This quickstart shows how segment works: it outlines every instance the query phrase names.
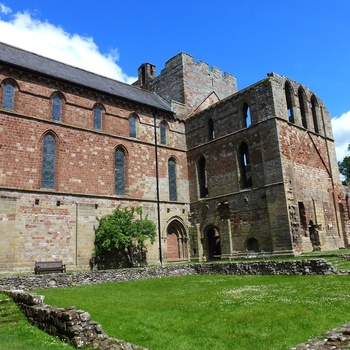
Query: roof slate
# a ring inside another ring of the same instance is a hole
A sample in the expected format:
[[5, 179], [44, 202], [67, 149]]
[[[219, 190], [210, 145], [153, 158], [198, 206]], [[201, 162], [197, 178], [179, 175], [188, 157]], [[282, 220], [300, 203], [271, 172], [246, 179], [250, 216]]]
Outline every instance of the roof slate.
[[93, 73], [41, 56], [9, 45], [4, 43], [0, 42], [0, 62], [23, 68], [55, 78], [61, 79], [70, 83], [76, 84], [102, 92], [116, 96], [120, 98], [135, 102], [155, 108], [171, 112], [171, 105], [156, 93], [145, 90]]

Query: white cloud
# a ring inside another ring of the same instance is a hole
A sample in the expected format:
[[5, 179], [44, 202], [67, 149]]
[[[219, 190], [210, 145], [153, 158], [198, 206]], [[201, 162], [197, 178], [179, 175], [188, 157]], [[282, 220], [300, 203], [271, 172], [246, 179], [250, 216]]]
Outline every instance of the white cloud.
[[[0, 41], [59, 61], [74, 66], [105, 76], [128, 83], [134, 82], [137, 78], [135, 77], [130, 77], [122, 71], [122, 68], [115, 63], [119, 59], [119, 54], [117, 48], [105, 54], [101, 53], [91, 37], [85, 37], [78, 34], [71, 34], [66, 32], [63, 28], [54, 25], [46, 21], [44, 22], [33, 18], [29, 12], [17, 12], [7, 21], [0, 17]], [[0, 3], [0, 12], [6, 14], [10, 13], [11, 9]]]
[[7, 14], [11, 13], [12, 11], [10, 8], [1, 3], [0, 4], [0, 13]]
[[349, 111], [339, 116], [341, 117], [336, 117], [331, 120], [332, 124], [333, 132], [335, 143], [337, 158], [340, 162], [346, 156], [350, 154], [347, 152], [348, 146], [350, 143], [350, 111]]

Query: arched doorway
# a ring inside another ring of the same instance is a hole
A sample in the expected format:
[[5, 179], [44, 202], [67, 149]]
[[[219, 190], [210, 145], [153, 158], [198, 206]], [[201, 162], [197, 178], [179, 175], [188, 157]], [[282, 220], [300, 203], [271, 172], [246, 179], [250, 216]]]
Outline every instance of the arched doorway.
[[168, 226], [167, 231], [167, 261], [171, 261], [188, 260], [188, 240], [184, 226], [181, 222], [177, 220], [173, 220]]
[[207, 257], [209, 260], [216, 259], [220, 259], [221, 257], [221, 244], [219, 231], [214, 227], [211, 227], [206, 230], [206, 235]]

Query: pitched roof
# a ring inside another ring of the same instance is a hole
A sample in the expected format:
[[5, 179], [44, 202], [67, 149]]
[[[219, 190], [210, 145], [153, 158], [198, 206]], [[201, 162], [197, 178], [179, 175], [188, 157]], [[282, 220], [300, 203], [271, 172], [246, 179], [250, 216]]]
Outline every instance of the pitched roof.
[[120, 98], [135, 102], [155, 108], [171, 112], [171, 105], [156, 93], [145, 90], [93, 73], [35, 54], [9, 45], [4, 43], [0, 42], [0, 62], [26, 69], [52, 77], [76, 84], [102, 92], [116, 96]]

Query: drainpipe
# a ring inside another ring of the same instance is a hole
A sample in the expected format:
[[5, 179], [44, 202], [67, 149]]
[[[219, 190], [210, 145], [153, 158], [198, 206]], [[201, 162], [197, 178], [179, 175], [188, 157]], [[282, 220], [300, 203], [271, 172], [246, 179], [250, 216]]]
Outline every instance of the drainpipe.
[[158, 231], [159, 251], [159, 258], [161, 266], [162, 266], [163, 262], [162, 256], [162, 252], [161, 231], [160, 210], [160, 206], [159, 185], [159, 179], [158, 158], [158, 153], [157, 134], [156, 113], [156, 111], [153, 116], [154, 122], [154, 132], [155, 148], [156, 174], [156, 186], [157, 206], [157, 211], [158, 227]]

